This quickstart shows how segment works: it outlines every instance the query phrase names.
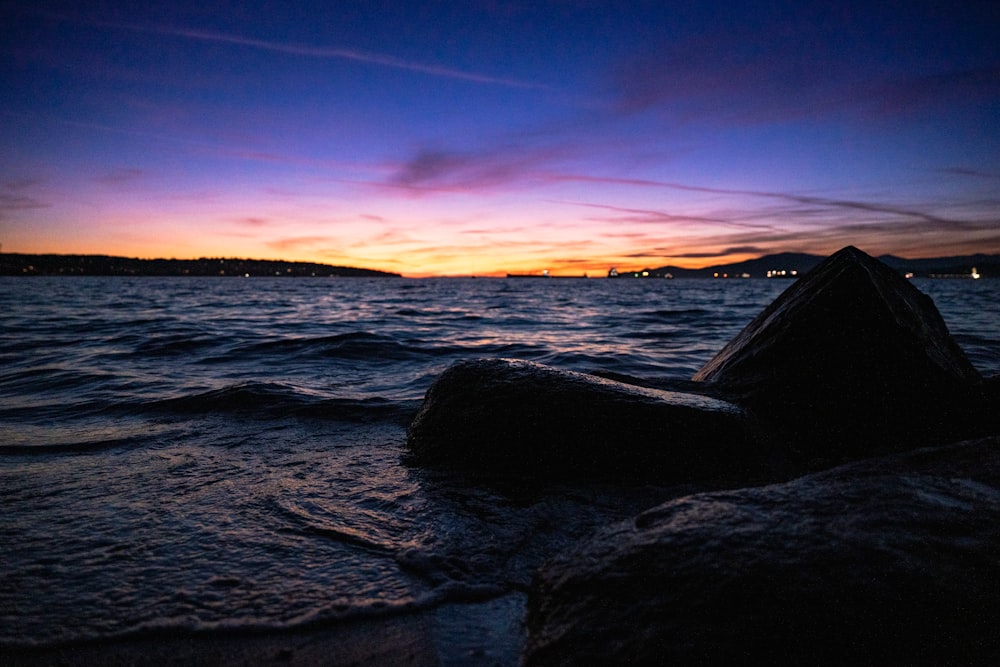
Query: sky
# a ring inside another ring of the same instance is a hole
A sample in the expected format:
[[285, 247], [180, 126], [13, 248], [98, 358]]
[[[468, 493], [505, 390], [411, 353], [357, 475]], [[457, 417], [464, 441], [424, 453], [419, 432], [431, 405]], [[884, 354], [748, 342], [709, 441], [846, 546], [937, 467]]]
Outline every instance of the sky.
[[190, 1], [164, 3], [0, 1], [0, 251], [188, 258], [227, 257], [297, 260], [389, 270], [409, 276], [534, 273], [603, 275], [610, 268], [700, 267], [786, 251], [828, 254], [850, 243], [874, 255], [888, 253], [911, 257], [1000, 252], [1000, 11], [995, 2], [753, 2], [400, 2]]

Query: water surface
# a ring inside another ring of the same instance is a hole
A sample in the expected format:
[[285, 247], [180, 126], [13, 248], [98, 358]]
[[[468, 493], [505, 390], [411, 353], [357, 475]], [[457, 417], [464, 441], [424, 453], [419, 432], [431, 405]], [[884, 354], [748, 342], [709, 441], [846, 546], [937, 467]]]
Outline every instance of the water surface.
[[[650, 487], [629, 489], [581, 485], [523, 497], [400, 464], [407, 424], [436, 374], [458, 359], [501, 356], [538, 361], [569, 370], [615, 372], [644, 378], [689, 377], [790, 283], [778, 281], [619, 280], [107, 278], [0, 278], [0, 544], [0, 644], [26, 646], [155, 632], [293, 628], [345, 619], [444, 608], [447, 603], [470, 602], [518, 614], [532, 573], [545, 556], [611, 521], [635, 514], [672, 491]], [[915, 283], [933, 297], [959, 343], [981, 372], [1000, 373], [1000, 281], [930, 280]], [[495, 649], [500, 662], [516, 663], [517, 625]]]

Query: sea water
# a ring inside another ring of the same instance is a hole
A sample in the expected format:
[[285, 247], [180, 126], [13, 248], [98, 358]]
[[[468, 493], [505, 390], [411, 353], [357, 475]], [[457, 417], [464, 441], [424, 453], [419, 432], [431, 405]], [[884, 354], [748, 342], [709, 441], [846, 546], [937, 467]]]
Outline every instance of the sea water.
[[[777, 280], [130, 278], [0, 278], [0, 645], [10, 647], [162, 633], [288, 629], [468, 604], [500, 618], [518, 618], [533, 571], [546, 557], [601, 526], [662, 501], [666, 489], [578, 485], [520, 494], [404, 464], [405, 428], [434, 378], [454, 361], [480, 357], [521, 358], [575, 371], [615, 373], [642, 378], [688, 378], [790, 283]], [[914, 283], [932, 297], [960, 345], [983, 374], [1000, 373], [1000, 280], [923, 280]], [[498, 628], [482, 624], [498, 635], [496, 661], [516, 662], [518, 623]], [[444, 627], [439, 641], [463, 642]]]

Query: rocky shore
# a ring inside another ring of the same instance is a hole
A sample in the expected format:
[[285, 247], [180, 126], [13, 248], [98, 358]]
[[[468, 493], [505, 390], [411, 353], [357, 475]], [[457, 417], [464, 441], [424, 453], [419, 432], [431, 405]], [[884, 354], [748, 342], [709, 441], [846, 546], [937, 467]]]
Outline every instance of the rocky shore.
[[575, 479], [612, 479], [620, 483], [689, 482], [729, 489], [676, 498], [601, 532], [541, 566], [528, 596], [526, 665], [766, 662], [772, 664], [996, 664], [1000, 659], [1000, 467], [997, 380], [981, 378], [949, 334], [932, 301], [895, 272], [854, 247], [836, 252], [785, 291], [690, 380], [626, 383], [509, 360], [481, 360], [460, 364], [446, 371], [432, 387], [408, 433], [412, 463], [534, 484]]

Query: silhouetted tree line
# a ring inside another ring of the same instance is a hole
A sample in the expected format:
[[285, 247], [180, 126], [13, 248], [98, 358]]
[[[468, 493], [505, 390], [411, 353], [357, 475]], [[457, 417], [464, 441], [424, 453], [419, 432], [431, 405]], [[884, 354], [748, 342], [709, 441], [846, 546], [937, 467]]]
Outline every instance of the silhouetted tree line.
[[400, 274], [369, 269], [337, 266], [316, 263], [268, 260], [225, 258], [173, 259], [143, 259], [98, 255], [17, 254], [0, 254], [0, 275], [79, 275], [102, 276], [225, 276], [336, 277], [392, 277]]

